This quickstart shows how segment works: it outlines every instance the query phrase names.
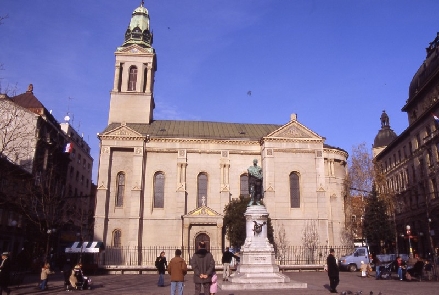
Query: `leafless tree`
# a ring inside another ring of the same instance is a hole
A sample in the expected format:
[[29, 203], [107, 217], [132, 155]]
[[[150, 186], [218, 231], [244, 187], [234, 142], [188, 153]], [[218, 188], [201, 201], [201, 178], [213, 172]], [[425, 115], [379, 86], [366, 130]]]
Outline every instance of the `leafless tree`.
[[280, 265], [285, 264], [285, 259], [287, 251], [288, 246], [289, 246], [285, 229], [283, 225], [284, 224], [281, 224], [278, 230], [275, 234], [275, 244], [277, 257], [278, 257], [280, 261]]
[[315, 253], [320, 242], [319, 237], [319, 235], [317, 227], [317, 221], [315, 220], [308, 220], [305, 222], [305, 226], [302, 233], [302, 242], [305, 249], [306, 260], [308, 264], [312, 264], [315, 263], [315, 258], [317, 253]]
[[344, 202], [345, 210], [345, 241], [348, 242], [348, 237], [351, 236], [353, 238], [362, 236], [362, 218], [364, 214], [365, 199], [371, 191], [374, 181], [374, 168], [371, 150], [367, 148], [365, 143], [362, 143], [356, 146], [353, 146], [348, 169], [348, 176], [346, 179], [344, 186], [345, 198]]
[[36, 127], [37, 115], [19, 106], [11, 101], [7, 96], [0, 97], [0, 158], [4, 158], [13, 163], [30, 172], [32, 171], [32, 161], [34, 154], [34, 149], [36, 142]]

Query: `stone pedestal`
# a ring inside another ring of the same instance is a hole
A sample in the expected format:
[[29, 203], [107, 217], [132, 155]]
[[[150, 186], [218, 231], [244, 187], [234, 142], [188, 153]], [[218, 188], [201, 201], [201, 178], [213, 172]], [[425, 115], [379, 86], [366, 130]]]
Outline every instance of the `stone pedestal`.
[[220, 282], [220, 288], [224, 290], [262, 289], [306, 288], [308, 284], [292, 281], [289, 277], [284, 275], [279, 272], [279, 268], [275, 261], [275, 257], [273, 245], [268, 241], [267, 234], [267, 226], [268, 212], [264, 205], [253, 205], [248, 207], [245, 214], [246, 220], [246, 239], [241, 251], [241, 259], [236, 272], [225, 282]]

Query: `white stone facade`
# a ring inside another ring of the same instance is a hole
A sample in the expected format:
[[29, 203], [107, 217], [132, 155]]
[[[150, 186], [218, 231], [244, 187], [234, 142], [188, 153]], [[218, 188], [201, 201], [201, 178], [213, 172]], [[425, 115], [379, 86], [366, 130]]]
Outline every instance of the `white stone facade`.
[[[234, 198], [238, 198], [241, 193], [241, 176], [246, 175], [248, 167], [252, 165], [253, 159], [257, 159], [263, 170], [264, 201], [276, 232], [282, 224], [286, 230], [288, 245], [302, 245], [301, 235], [308, 220], [316, 220], [321, 245], [339, 245], [341, 232], [344, 226], [343, 183], [346, 176], [347, 152], [326, 145], [323, 138], [300, 123], [295, 115], [284, 125], [250, 124], [235, 124], [208, 122], [162, 121], [153, 119], [153, 79], [144, 92], [136, 93], [138, 99], [116, 103], [116, 99], [129, 95], [124, 87], [117, 87], [119, 79], [115, 77], [115, 85], [111, 97], [109, 126], [100, 135], [100, 152], [95, 225], [95, 239], [102, 241], [109, 246], [194, 246], [196, 238], [202, 235], [207, 236], [211, 246], [218, 247], [227, 245], [223, 227], [223, 209]], [[154, 50], [134, 44], [127, 44], [128, 50], [118, 50], [116, 67], [128, 60], [133, 60], [131, 55], [144, 56], [148, 68], [156, 70], [156, 60]], [[292, 208], [290, 193], [290, 173], [298, 174], [300, 199], [298, 208]], [[162, 209], [154, 203], [154, 181], [156, 173], [162, 174], [164, 203]], [[207, 178], [205, 201], [200, 203], [199, 175]], [[120, 85], [126, 85], [128, 77], [122, 76]], [[135, 114], [143, 112], [143, 117], [133, 116], [132, 109], [137, 109]], [[123, 186], [120, 181], [119, 175], [123, 175]], [[137, 81], [150, 81], [144, 77]], [[118, 78], [120, 74], [116, 68], [115, 72]], [[149, 71], [139, 71], [140, 75]], [[233, 133], [235, 129], [244, 131]]]

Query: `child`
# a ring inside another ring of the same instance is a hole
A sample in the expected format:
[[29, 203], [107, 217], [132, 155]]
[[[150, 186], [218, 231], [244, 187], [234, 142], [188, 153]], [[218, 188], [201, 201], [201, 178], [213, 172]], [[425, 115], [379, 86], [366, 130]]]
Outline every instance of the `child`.
[[361, 271], [361, 277], [366, 277], [367, 269], [367, 264], [364, 263], [364, 261], [361, 261], [360, 269]]
[[214, 295], [217, 291], [218, 287], [217, 282], [217, 275], [215, 271], [214, 271], [212, 275], [212, 283], [210, 287], [210, 295]]
[[41, 277], [41, 281], [40, 288], [43, 292], [46, 288], [46, 287], [48, 279], [48, 275], [50, 274], [54, 274], [54, 272], [50, 271], [50, 267], [49, 263], [45, 263], [43, 267], [42, 266]]

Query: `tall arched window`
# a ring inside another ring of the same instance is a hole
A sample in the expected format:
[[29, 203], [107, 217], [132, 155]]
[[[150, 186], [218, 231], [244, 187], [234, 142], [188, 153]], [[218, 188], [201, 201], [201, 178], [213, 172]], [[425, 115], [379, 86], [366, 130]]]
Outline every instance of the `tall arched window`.
[[207, 189], [208, 181], [207, 174], [205, 173], [201, 173], [198, 175], [197, 182], [197, 207], [199, 207], [203, 205], [207, 206]]
[[240, 195], [243, 196], [249, 196], [248, 179], [248, 175], [246, 174], [242, 174], [240, 177]]
[[136, 90], [137, 74], [137, 67], [133, 66], [129, 68], [128, 92], [129, 91], [134, 91]]
[[125, 174], [124, 172], [120, 172], [117, 174], [116, 187], [117, 185], [117, 190], [115, 204], [116, 207], [122, 207], [123, 205], [124, 194], [125, 186]]
[[112, 238], [113, 246], [116, 247], [120, 247], [122, 246], [121, 241], [121, 230], [117, 229], [113, 231], [113, 240]]
[[163, 173], [161, 172], [157, 172], [154, 176], [154, 181], [153, 185], [154, 189], [154, 208], [164, 208], [164, 187], [165, 177]]
[[299, 176], [297, 172], [293, 172], [289, 175], [290, 187], [290, 198], [291, 208], [300, 208], [300, 191]]

